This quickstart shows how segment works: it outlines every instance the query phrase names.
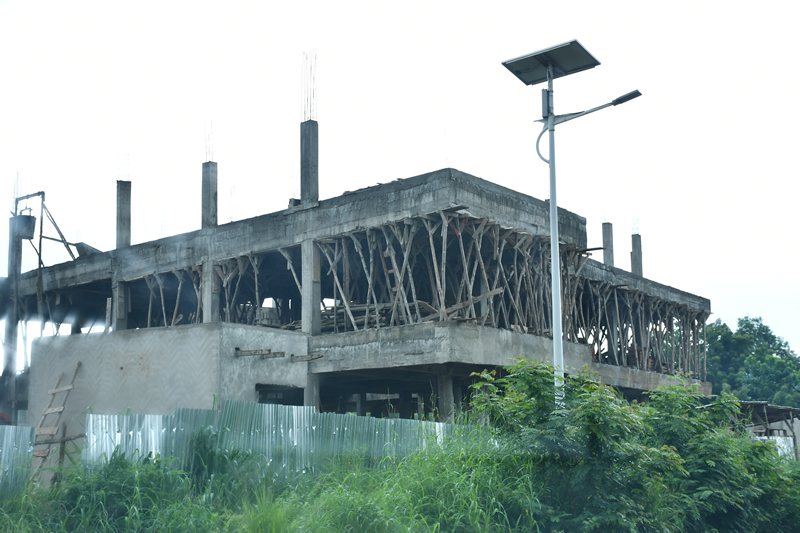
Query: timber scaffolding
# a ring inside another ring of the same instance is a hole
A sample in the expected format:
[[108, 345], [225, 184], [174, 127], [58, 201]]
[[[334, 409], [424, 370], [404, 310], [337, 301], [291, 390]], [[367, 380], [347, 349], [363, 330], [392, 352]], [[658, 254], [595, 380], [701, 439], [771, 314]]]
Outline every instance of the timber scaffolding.
[[[527, 233], [524, 229], [504, 227], [485, 218], [474, 217], [465, 210], [450, 209], [316, 242], [324, 256], [333, 305], [323, 312], [322, 330], [334, 333], [436, 321], [462, 321], [552, 338], [550, 247], [549, 237]], [[709, 313], [623, 286], [616, 286], [587, 274], [585, 268], [589, 259], [587, 251], [572, 244], [561, 244], [561, 276], [564, 307], [563, 333], [565, 341], [592, 345], [592, 361], [705, 380], [705, 322]], [[282, 327], [300, 329], [300, 321]]]
[[[458, 321], [552, 338], [550, 278], [550, 236], [534, 234], [471, 215], [465, 208], [459, 206], [314, 241], [321, 253], [323, 309], [321, 313], [321, 333], [337, 333], [435, 322]], [[594, 362], [705, 380], [706, 375], [705, 322], [710, 312], [602, 279], [603, 266], [589, 258], [587, 249], [566, 242], [560, 246], [564, 341], [590, 345]], [[222, 259], [213, 263], [213, 282], [220, 292], [218, 315], [219, 322], [302, 330], [302, 322], [297, 304], [302, 293], [299, 246]], [[128, 329], [174, 326], [201, 322], [204, 311], [202, 298], [203, 264], [147, 274], [127, 282]], [[46, 320], [58, 324], [77, 317], [69, 290], [44, 293]], [[36, 319], [36, 295], [23, 297], [23, 320]], [[106, 299], [100, 289], [95, 306], [104, 305]], [[264, 298], [273, 298], [275, 307], [263, 307]], [[80, 298], [91, 296], [84, 289]]]
[[[314, 240], [321, 260], [321, 333], [336, 333], [445, 321], [465, 322], [552, 338], [550, 279], [550, 237], [471, 214], [468, 207], [459, 205]], [[608, 278], [609, 268], [589, 258], [584, 239], [582, 247], [574, 243], [561, 243], [563, 324], [564, 340], [591, 346], [593, 362], [705, 379], [705, 322], [709, 314], [706, 300], [695, 297], [682, 302], [668, 296], [681, 292], [669, 288], [665, 297], [662, 286], [638, 277], [636, 287]], [[301, 330], [302, 256], [299, 244], [260, 252], [252, 252], [161, 271], [146, 271], [118, 283], [116, 314], [126, 317], [123, 329], [166, 327], [205, 322], [220, 322]], [[43, 293], [39, 308], [35, 291], [20, 295], [20, 317], [23, 322], [42, 316], [56, 325], [70, 321], [75, 333], [92, 324], [111, 325], [112, 278], [105, 277], [80, 286], [65, 284]], [[154, 242], [151, 268], [158, 263], [158, 253], [181, 240], [178, 236]], [[220, 296], [211, 309], [204, 308], [203, 290], [204, 278]], [[264, 307], [265, 298], [272, 298], [275, 307]], [[211, 276], [204, 277], [203, 269], [214, 269]], [[696, 300], [707, 305], [689, 305]], [[363, 190], [345, 195], [358, 196]]]

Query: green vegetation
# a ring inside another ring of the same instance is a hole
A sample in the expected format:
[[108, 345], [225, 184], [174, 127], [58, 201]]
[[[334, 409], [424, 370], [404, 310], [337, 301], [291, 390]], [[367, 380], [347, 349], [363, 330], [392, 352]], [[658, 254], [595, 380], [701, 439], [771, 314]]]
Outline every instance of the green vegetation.
[[767, 401], [775, 405], [800, 407], [800, 359], [791, 349], [788, 343], [774, 334], [770, 328], [759, 318], [746, 317], [738, 319], [738, 326], [735, 332], [719, 320], [706, 326], [706, 336], [708, 344], [708, 379], [712, 384], [714, 394], [731, 393], [741, 400], [756, 401]]
[[0, 531], [120, 531], [377, 532], [438, 531], [445, 532], [544, 531], [721, 531], [794, 531], [800, 520], [800, 470], [797, 463], [779, 458], [773, 446], [749, 439], [741, 428], [732, 427], [730, 417], [738, 411], [737, 399], [726, 393], [709, 405], [698, 392], [680, 383], [651, 393], [649, 404], [628, 403], [612, 389], [592, 380], [592, 375], [575, 375], [556, 390], [551, 366], [521, 359], [500, 377], [487, 371], [474, 389], [473, 419], [490, 423], [461, 425], [455, 435], [421, 453], [396, 462], [388, 459], [376, 468], [353, 456], [338, 461], [322, 471], [278, 479], [256, 480], [256, 459], [246, 453], [215, 450], [209, 435], [199, 433], [193, 441], [193, 462], [188, 472], [173, 471], [164, 460], [149, 457], [132, 461], [116, 454], [91, 470], [75, 466], [58, 473], [60, 480], [51, 490], [30, 490], [5, 503], [0, 513]]

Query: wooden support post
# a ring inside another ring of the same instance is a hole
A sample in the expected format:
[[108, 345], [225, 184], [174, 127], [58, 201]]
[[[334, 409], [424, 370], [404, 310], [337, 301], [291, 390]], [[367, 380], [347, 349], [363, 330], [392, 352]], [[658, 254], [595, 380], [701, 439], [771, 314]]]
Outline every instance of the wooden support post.
[[66, 448], [67, 438], [66, 440], [67, 422], [61, 422], [61, 441], [59, 444], [59, 451], [58, 464], [59, 468], [63, 467], [64, 461], [66, 454]]
[[154, 276], [156, 280], [159, 287], [160, 301], [161, 302], [162, 316], [164, 327], [167, 327], [167, 320], [165, 306], [163, 290], [163, 280], [159, 274], [155, 272]]
[[[340, 294], [344, 292], [339, 281], [336, 269], [335, 270], [336, 261], [331, 256], [329, 247], [326, 243], [318, 242], [317, 244], [319, 248], [323, 253], [330, 263], [335, 285], [338, 289]], [[353, 326], [354, 330], [358, 329], [349, 305], [347, 301], [343, 298], [343, 303], [347, 314]]]
[[440, 319], [443, 320], [447, 319], [446, 313], [443, 312], [447, 304], [446, 295], [446, 264], [447, 246], [448, 226], [448, 217], [441, 211], [438, 212], [442, 220], [442, 226], [441, 237], [442, 241], [441, 264], [441, 277], [442, 311], [442, 315]]
[[177, 278], [179, 282], [176, 299], [175, 305], [171, 322], [171, 326], [175, 326], [179, 308], [183, 279], [182, 272], [179, 273], [177, 270], [173, 269], [172, 272]]
[[154, 295], [153, 287], [153, 283], [149, 276], [146, 275], [144, 278], [149, 290], [148, 308], [147, 321], [147, 328], [151, 327], [152, 313], [152, 302]]

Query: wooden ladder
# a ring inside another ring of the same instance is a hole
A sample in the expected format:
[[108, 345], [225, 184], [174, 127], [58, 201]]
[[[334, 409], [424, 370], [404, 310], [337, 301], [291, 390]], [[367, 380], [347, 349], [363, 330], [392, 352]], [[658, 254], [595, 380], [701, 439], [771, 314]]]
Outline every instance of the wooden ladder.
[[[61, 386], [64, 375], [62, 372], [54, 388], [49, 391], [50, 399], [46, 407], [42, 412], [42, 417], [38, 425], [36, 430], [34, 446], [45, 446], [44, 448], [34, 449], [31, 480], [34, 480], [46, 462], [50, 454], [52, 444], [59, 441], [55, 438], [59, 430], [59, 423], [67, 401], [69, 394], [74, 388], [74, 382], [81, 367], [82, 363], [79, 361], [76, 366], [69, 385]], [[53, 414], [56, 418], [52, 425], [45, 426], [46, 419]], [[57, 395], [63, 393], [60, 406], [53, 406]], [[50, 437], [45, 441], [39, 442], [39, 437]]]

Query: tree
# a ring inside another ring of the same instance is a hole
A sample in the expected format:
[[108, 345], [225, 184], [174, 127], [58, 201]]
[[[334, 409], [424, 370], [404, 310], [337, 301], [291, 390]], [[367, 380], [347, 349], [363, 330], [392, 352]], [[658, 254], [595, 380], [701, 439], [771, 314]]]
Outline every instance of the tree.
[[712, 392], [718, 395], [728, 391], [742, 400], [757, 401], [767, 401], [774, 404], [800, 407], [800, 360], [785, 340], [775, 334], [760, 318], [745, 317], [739, 319], [736, 332], [732, 332], [727, 325], [718, 320], [706, 326], [706, 334], [708, 354], [708, 379], [712, 384]]

